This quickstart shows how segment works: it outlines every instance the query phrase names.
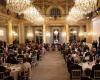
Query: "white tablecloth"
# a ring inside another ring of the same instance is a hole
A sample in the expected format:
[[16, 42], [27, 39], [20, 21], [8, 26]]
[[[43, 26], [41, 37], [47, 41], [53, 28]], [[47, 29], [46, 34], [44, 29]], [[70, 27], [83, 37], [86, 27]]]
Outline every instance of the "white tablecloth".
[[11, 71], [10, 75], [14, 77], [14, 80], [17, 80], [18, 76], [18, 75], [21, 71], [21, 65], [15, 65], [10, 67]]
[[14, 77], [14, 80], [17, 80], [18, 75], [22, 70], [22, 65], [20, 64], [13, 64], [13, 65], [6, 63], [3, 64], [6, 68], [11, 69], [10, 75]]
[[88, 68], [92, 70], [93, 65], [95, 65], [95, 61], [91, 62], [87, 62], [78, 64], [81, 66], [82, 66], [83, 71]]

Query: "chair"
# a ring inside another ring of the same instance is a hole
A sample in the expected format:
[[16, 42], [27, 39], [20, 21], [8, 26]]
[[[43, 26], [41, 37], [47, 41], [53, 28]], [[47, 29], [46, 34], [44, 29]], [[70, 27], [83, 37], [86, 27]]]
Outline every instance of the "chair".
[[81, 76], [81, 70], [72, 70], [71, 74], [72, 72], [71, 80], [80, 80]]
[[23, 80], [29, 80], [29, 76], [30, 72], [29, 74], [29, 69], [28, 69], [24, 71], [23, 74]]
[[23, 58], [17, 58], [17, 60], [21, 65], [23, 62]]
[[94, 70], [94, 80], [100, 80], [100, 70]]
[[37, 55], [34, 55], [32, 58], [31, 66], [32, 64], [32, 66], [36, 66], [37, 64]]
[[0, 72], [0, 80], [4, 80], [4, 72]]

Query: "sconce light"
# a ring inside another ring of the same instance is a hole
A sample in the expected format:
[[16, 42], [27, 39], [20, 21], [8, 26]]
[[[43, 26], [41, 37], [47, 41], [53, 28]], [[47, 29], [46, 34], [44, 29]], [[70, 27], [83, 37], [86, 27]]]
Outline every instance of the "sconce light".
[[62, 36], [65, 37], [66, 36], [66, 32], [62, 32]]
[[80, 31], [79, 36], [83, 36], [85, 34], [81, 32]]
[[88, 36], [92, 35], [92, 32], [90, 32], [87, 34]]
[[78, 32], [76, 31], [71, 32], [74, 34], [75, 34]]
[[50, 33], [48, 32], [46, 32], [46, 36], [49, 37], [50, 37]]
[[33, 33], [27, 33], [27, 37], [33, 37]]
[[54, 32], [55, 35], [58, 35], [58, 31], [56, 29]]
[[0, 36], [3, 36], [4, 35], [4, 31], [2, 30], [0, 30]]
[[39, 34], [39, 31], [35, 31], [35, 34]]
[[18, 36], [17, 32], [13, 31], [13, 36]]

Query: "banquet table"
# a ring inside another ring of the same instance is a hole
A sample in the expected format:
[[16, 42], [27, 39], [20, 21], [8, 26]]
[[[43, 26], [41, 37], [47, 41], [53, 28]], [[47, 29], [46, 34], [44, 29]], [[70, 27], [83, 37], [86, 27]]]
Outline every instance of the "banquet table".
[[14, 77], [14, 80], [17, 80], [18, 76], [22, 71], [22, 65], [20, 64], [12, 64], [14, 65], [8, 64], [4, 64], [4, 65], [6, 68], [11, 70], [10, 75]]
[[11, 71], [10, 75], [14, 77], [14, 80], [17, 80], [18, 76], [18, 74], [20, 74], [22, 70], [21, 69], [21, 65], [15, 65], [10, 67]]
[[91, 71], [94, 64], [95, 66], [95, 61], [91, 62], [86, 62], [82, 63], [84, 62], [78, 64], [83, 67], [82, 68], [83, 71], [88, 68], [89, 68]]

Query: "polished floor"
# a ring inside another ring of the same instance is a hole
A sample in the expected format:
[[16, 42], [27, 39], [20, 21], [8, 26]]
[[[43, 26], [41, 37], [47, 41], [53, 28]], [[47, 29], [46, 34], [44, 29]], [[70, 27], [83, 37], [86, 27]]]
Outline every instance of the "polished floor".
[[69, 76], [67, 70], [66, 65], [61, 54], [58, 52], [47, 52], [39, 63], [39, 65], [35, 68], [32, 70], [32, 80], [69, 80]]

